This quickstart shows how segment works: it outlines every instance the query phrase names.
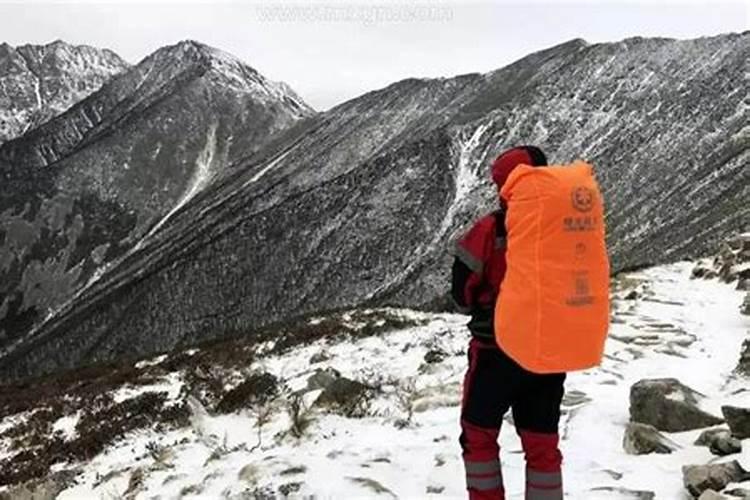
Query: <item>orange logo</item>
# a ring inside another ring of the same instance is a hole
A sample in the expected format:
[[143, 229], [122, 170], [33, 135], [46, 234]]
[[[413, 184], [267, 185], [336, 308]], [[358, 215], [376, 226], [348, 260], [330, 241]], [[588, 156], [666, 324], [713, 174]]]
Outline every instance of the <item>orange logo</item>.
[[594, 196], [594, 192], [590, 189], [586, 187], [578, 187], [572, 190], [572, 201], [573, 207], [577, 210], [581, 212], [586, 212], [590, 211], [593, 205]]

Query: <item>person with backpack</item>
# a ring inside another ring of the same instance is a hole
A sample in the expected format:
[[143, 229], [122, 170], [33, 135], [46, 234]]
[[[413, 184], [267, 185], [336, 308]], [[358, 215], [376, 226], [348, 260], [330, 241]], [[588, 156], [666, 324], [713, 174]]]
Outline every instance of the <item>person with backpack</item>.
[[609, 266], [604, 239], [603, 205], [591, 166], [579, 161], [570, 166], [548, 166], [545, 154], [536, 146], [519, 146], [501, 153], [493, 163], [490, 172], [499, 194], [499, 209], [479, 219], [455, 244], [451, 294], [458, 311], [472, 316], [467, 326], [472, 335], [468, 352], [469, 367], [464, 378], [460, 438], [470, 500], [503, 500], [505, 496], [498, 438], [504, 415], [510, 410], [526, 459], [526, 500], [562, 500], [563, 491], [558, 429], [566, 372], [593, 367], [601, 362], [609, 319]]

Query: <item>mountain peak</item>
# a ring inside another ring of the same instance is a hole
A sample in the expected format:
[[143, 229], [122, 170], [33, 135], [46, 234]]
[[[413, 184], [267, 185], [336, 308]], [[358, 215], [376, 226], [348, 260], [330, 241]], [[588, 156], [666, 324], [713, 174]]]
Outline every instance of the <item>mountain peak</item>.
[[313, 108], [303, 101], [287, 84], [269, 79], [233, 54], [192, 39], [186, 39], [158, 50], [151, 57], [173, 64], [177, 61], [182, 61], [186, 64], [199, 64], [204, 66], [207, 70], [205, 77], [210, 79], [215, 83], [235, 90], [255, 94], [260, 100], [277, 101], [283, 101], [297, 109], [301, 117], [314, 113]]

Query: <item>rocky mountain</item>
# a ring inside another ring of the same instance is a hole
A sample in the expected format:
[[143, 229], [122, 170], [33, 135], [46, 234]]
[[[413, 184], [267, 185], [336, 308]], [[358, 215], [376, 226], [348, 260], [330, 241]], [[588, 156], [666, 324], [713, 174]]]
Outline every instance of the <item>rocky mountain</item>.
[[0, 44], [0, 144], [10, 139], [20, 136], [66, 110], [98, 89], [115, 75], [128, 69], [129, 65], [112, 51], [83, 45], [72, 45], [59, 40], [45, 45], [26, 45], [14, 47], [4, 43]]
[[76, 366], [82, 363], [148, 354], [221, 336], [241, 334], [288, 316], [357, 305], [439, 306], [445, 293], [450, 242], [475, 217], [494, 206], [495, 194], [486, 174], [489, 162], [502, 148], [521, 143], [541, 144], [555, 163], [582, 157], [595, 164], [608, 206], [607, 222], [614, 270], [704, 254], [726, 233], [743, 228], [750, 213], [750, 176], [748, 151], [746, 62], [750, 56], [750, 32], [690, 40], [631, 38], [618, 43], [592, 44], [575, 40], [529, 56], [496, 71], [444, 79], [409, 79], [367, 94], [295, 125], [243, 160], [230, 174], [185, 204], [151, 238], [32, 333], [6, 351], [0, 370], [6, 376], [18, 377]]
[[212, 182], [231, 172], [233, 163], [263, 146], [272, 135], [314, 112], [294, 94], [227, 54], [194, 42], [184, 42], [159, 50], [116, 78], [63, 114], [0, 147], [0, 327], [0, 345], [6, 346], [17, 340], [100, 275], [127, 252], [137, 248], [180, 207]]

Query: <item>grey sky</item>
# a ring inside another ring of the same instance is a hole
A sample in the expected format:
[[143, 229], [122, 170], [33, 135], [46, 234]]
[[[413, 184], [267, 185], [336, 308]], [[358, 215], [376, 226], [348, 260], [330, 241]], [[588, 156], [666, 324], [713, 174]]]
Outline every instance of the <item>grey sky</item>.
[[224, 2], [202, 3], [98, 2], [0, 2], [0, 40], [15, 45], [49, 42], [56, 39], [110, 48], [133, 63], [162, 46], [190, 37], [234, 54], [270, 78], [286, 81], [317, 109], [324, 109], [360, 94], [404, 78], [445, 76], [496, 69], [534, 51], [577, 37], [593, 42], [614, 41], [634, 35], [686, 38], [750, 30], [748, 2], [727, 0], [715, 2], [646, 1], [625, 3], [587, 1], [572, 3], [563, 1], [473, 2], [425, 2], [416, 0], [300, 2], [270, 1], [250, 3]]

